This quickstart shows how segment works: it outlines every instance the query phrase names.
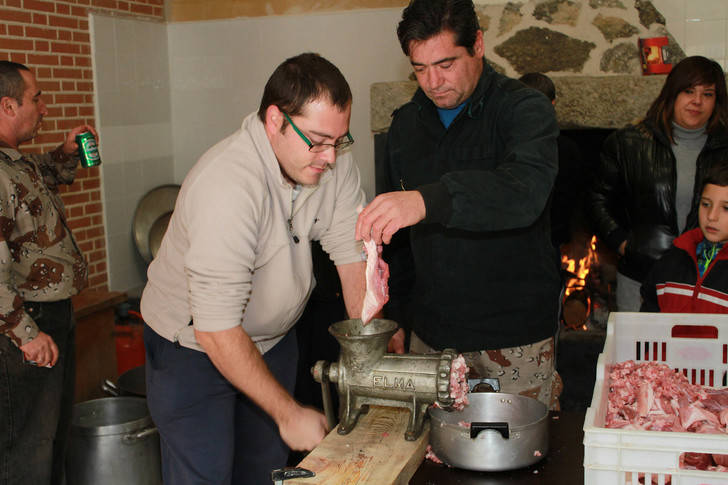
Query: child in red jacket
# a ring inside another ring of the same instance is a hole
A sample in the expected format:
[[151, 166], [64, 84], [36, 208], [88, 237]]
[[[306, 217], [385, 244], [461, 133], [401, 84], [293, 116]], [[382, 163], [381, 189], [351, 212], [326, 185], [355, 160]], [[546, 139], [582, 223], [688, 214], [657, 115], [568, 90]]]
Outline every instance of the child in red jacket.
[[703, 186], [699, 207], [699, 227], [686, 232], [673, 241], [673, 245], [653, 267], [641, 288], [642, 300], [641, 312], [697, 313], [728, 313], [728, 229], [728, 160], [716, 164], [708, 170], [703, 181]]

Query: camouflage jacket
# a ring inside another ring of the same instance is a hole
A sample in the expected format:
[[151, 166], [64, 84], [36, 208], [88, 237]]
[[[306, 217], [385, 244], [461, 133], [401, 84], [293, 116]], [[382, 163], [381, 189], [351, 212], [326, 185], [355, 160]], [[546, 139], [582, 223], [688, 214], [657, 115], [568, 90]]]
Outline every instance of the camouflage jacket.
[[23, 301], [43, 302], [60, 301], [78, 293], [87, 283], [87, 266], [66, 222], [63, 203], [57, 189], [59, 183], [68, 184], [73, 182], [78, 159], [64, 155], [60, 149], [44, 154], [22, 154], [15, 150], [7, 148], [0, 148], [0, 333], [11, 339], [19, 347], [31, 341], [39, 332], [38, 326], [24, 310]]

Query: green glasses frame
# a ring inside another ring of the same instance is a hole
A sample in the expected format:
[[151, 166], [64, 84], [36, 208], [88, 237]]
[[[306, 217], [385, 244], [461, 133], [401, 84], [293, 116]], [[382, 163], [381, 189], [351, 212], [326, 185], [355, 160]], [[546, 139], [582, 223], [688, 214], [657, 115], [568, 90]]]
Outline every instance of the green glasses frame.
[[281, 111], [288, 122], [292, 126], [294, 130], [307, 145], [309, 150], [310, 151], [316, 153], [322, 152], [332, 148], [338, 152], [350, 146], [354, 143], [354, 139], [348, 131], [345, 136], [347, 140], [336, 143], [337, 144], [321, 143], [313, 144], [300, 130], [291, 119], [287, 113]]

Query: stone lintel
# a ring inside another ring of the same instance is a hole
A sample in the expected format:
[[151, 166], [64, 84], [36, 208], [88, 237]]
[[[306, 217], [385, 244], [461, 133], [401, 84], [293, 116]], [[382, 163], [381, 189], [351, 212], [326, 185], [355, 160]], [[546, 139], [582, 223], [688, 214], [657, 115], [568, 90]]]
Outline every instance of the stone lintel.
[[[562, 129], [619, 128], [643, 118], [652, 101], [658, 96], [667, 75], [638, 76], [624, 75], [615, 76], [551, 76], [557, 91], [556, 106], [557, 118]], [[401, 81], [374, 83], [371, 87], [371, 128], [374, 133], [386, 132], [390, 124], [392, 112], [411, 98], [417, 87], [416, 81]]]

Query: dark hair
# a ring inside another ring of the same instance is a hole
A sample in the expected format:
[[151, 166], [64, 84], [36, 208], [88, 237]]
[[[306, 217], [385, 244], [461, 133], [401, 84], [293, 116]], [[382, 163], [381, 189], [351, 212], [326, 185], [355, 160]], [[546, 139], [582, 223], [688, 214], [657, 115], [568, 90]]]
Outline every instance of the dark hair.
[[664, 131], [670, 140], [674, 142], [672, 127], [675, 101], [678, 95], [683, 91], [697, 85], [715, 85], [715, 107], [706, 127], [706, 131], [709, 135], [717, 130], [728, 128], [728, 101], [726, 91], [726, 82], [722, 68], [717, 62], [701, 56], [692, 56], [684, 59], [674, 66], [668, 76], [659, 95], [648, 110], [644, 119]]
[[21, 70], [30, 71], [25, 65], [3, 59], [0, 63], [0, 98], [5, 97], [10, 97], [15, 99], [19, 105], [22, 105], [24, 90], [25, 92], [25, 83], [20, 73]]
[[518, 79], [520, 81], [530, 87], [542, 92], [550, 101], [554, 101], [556, 96], [556, 90], [553, 82], [549, 77], [544, 74], [535, 72], [525, 74]]
[[446, 30], [455, 33], [455, 45], [465, 47], [470, 55], [474, 54], [474, 46], [480, 27], [472, 0], [411, 0], [409, 5], [403, 10], [402, 19], [398, 25], [397, 33], [401, 47], [405, 55], [409, 56], [409, 45], [411, 41], [423, 41], [431, 38]]
[[728, 158], [714, 163], [708, 168], [703, 179], [703, 183], [702, 188], [704, 189], [706, 184], [711, 184], [723, 187], [728, 186]]
[[[352, 101], [352, 94], [348, 83], [338, 68], [329, 61], [315, 53], [304, 53], [297, 56], [289, 58], [279, 65], [270, 77], [266, 84], [258, 112], [259, 118], [265, 123], [265, 114], [268, 107], [274, 105], [290, 116], [301, 114], [304, 105], [311, 101], [327, 97], [333, 105], [344, 111]], [[287, 126], [284, 119], [283, 127]]]

